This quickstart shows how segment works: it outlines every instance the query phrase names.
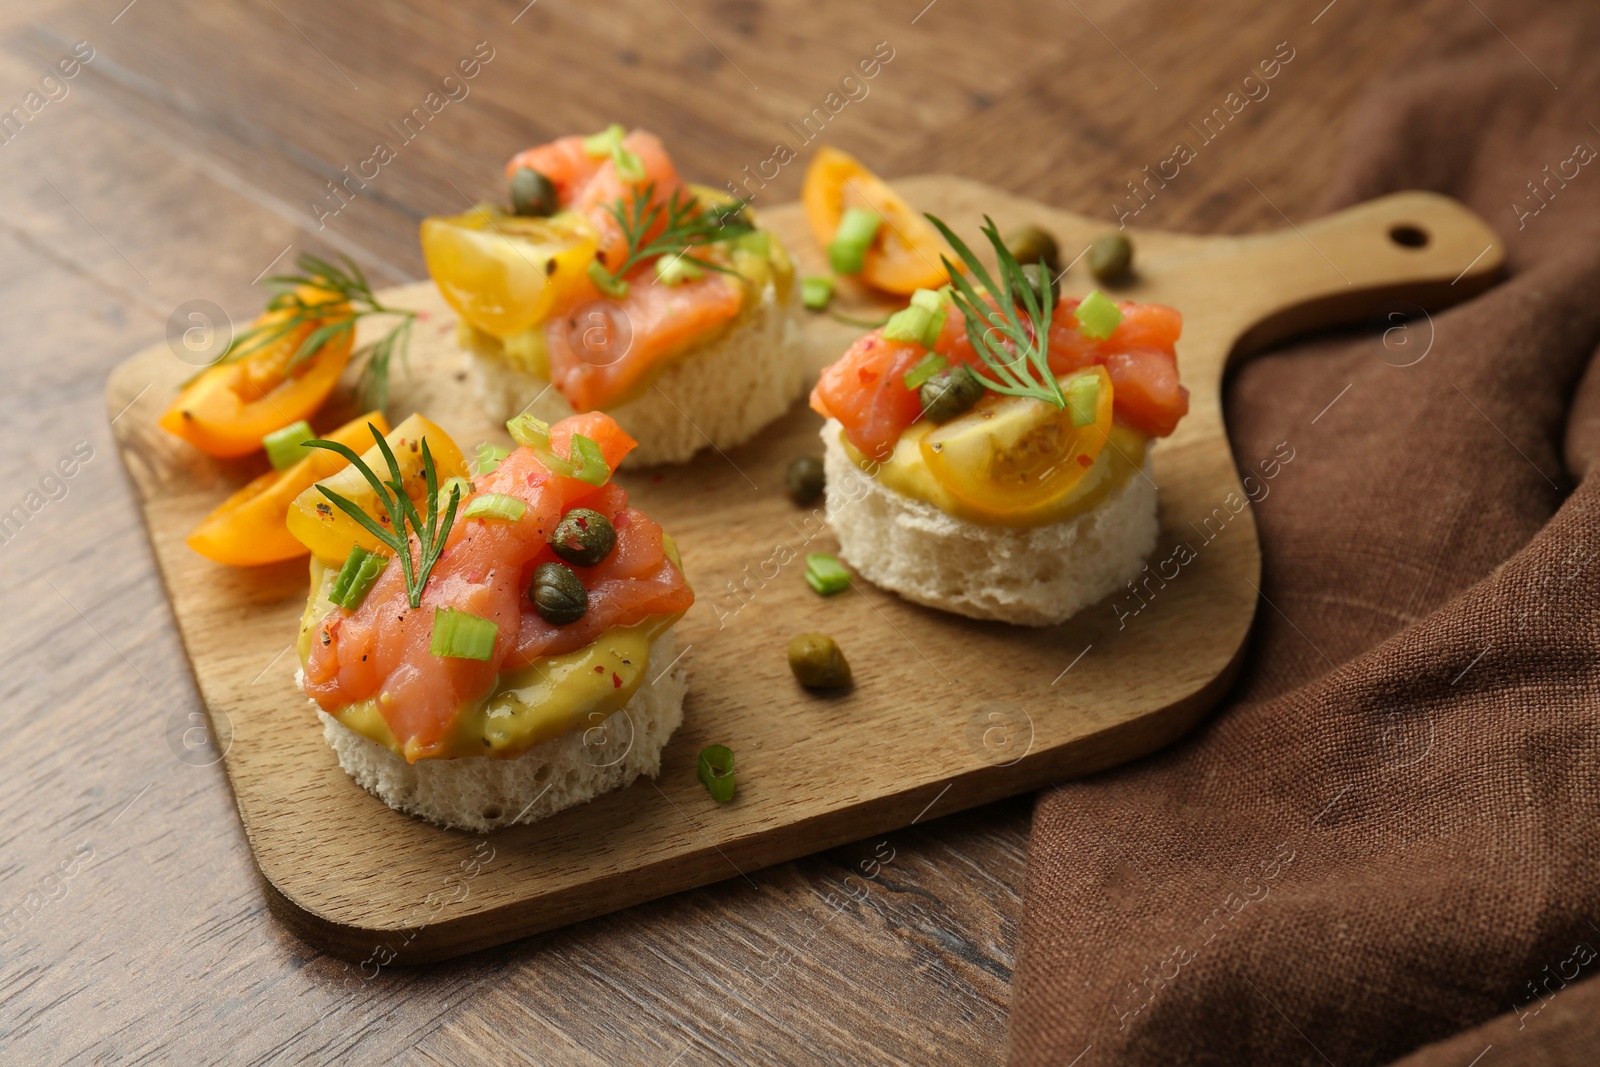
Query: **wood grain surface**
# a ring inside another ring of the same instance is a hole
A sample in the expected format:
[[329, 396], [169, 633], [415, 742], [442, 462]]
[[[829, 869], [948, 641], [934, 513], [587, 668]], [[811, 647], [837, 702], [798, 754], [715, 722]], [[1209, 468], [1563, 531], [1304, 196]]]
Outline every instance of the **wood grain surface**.
[[[978, 1063], [1002, 1058], [1029, 805], [1024, 797], [893, 832], [449, 963], [409, 969], [320, 955], [269, 916], [214, 748], [191, 748], [199, 704], [102, 407], [104, 377], [123, 355], [163, 338], [179, 307], [200, 300], [243, 322], [261, 305], [260, 275], [300, 250], [349, 252], [385, 285], [422, 278], [415, 223], [496, 191], [502, 159], [527, 144], [618, 120], [660, 131], [690, 176], [717, 185], [760, 171], [778, 140], [808, 154], [791, 121], [855, 96], [827, 120], [823, 139], [864, 156], [888, 176], [949, 171], [1114, 224], [1121, 203], [1139, 226], [1214, 234], [1275, 229], [1313, 219], [1364, 86], [1424, 37], [1483, 16], [1460, 3], [1299, 4], [1049, 3], [769, 4], [706, 0], [604, 6], [562, 2], [363, 6], [280, 0], [221, 6], [194, 0], [52, 0], [0, 12], [0, 102], [37, 109], [0, 146], [7, 199], [0, 216], [5, 498], [27, 516], [3, 530], [5, 689], [0, 856], [0, 1060], [25, 1063], [96, 1062]], [[449, 101], [336, 216], [326, 183], [361, 164], [432, 91]], [[1295, 57], [1210, 140], [1194, 132], [1283, 42]], [[1128, 188], [1187, 139], [1197, 156], [1147, 202], [1128, 201]], [[494, 55], [452, 100], [442, 80], [483, 41]], [[873, 80], [841, 89], [840, 80], [883, 41], [895, 51]], [[791, 163], [757, 190], [769, 203], [794, 199], [801, 167]], [[40, 85], [79, 41], [93, 50], [71, 80]], [[1478, 4], [1514, 40], [1516, 5]]]

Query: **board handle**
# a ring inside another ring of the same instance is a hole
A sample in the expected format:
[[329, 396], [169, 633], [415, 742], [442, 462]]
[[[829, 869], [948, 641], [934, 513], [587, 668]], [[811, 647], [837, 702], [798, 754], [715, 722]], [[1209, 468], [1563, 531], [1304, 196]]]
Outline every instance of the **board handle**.
[[1504, 264], [1504, 245], [1487, 223], [1458, 201], [1437, 193], [1412, 191], [1388, 195], [1288, 229], [1237, 240], [1218, 254], [1229, 262], [1192, 260], [1184, 266], [1229, 279], [1236, 309], [1234, 358], [1297, 334], [1364, 320], [1388, 302], [1409, 303], [1430, 311], [1470, 298], [1493, 283]]

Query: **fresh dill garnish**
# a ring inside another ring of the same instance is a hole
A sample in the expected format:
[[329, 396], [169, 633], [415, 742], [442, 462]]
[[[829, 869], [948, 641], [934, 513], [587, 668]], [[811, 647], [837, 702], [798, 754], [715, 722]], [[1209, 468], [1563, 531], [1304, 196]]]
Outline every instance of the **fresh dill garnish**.
[[[405, 360], [416, 312], [383, 305], [360, 269], [349, 257], [341, 255], [342, 267], [306, 251], [295, 260], [299, 274], [274, 275], [265, 281], [280, 290], [266, 304], [267, 311], [288, 312], [284, 317], [248, 328], [235, 336], [218, 364], [236, 361], [279, 341], [308, 324], [316, 324], [289, 359], [286, 368], [293, 368], [327, 345], [353, 333], [360, 318], [376, 315], [400, 316], [401, 321], [382, 336], [353, 353], [356, 359], [365, 358], [358, 385], [364, 403], [378, 409], [386, 408], [391, 360], [397, 350]], [[297, 290], [303, 285], [329, 294], [332, 299], [307, 301]]]
[[[410, 608], [420, 608], [422, 591], [441, 554], [455, 519], [461, 496], [460, 486], [452, 487], [446, 513], [440, 518], [437, 471], [425, 437], [421, 441], [422, 467], [426, 489], [425, 518], [419, 513], [405, 491], [404, 480], [392, 450], [376, 426], [369, 423], [369, 427], [393, 479], [384, 483], [354, 450], [338, 442], [320, 439], [305, 442], [305, 446], [330, 450], [344, 457], [365, 477], [389, 515], [391, 525], [387, 529], [353, 502], [321, 484], [316, 485], [319, 492], [387, 546], [399, 559], [403, 570]], [[418, 540], [418, 558], [414, 563], [410, 551], [408, 527]]]
[[982, 298], [965, 275], [946, 256], [940, 256], [952, 283], [952, 298], [964, 317], [967, 337], [991, 375], [979, 373], [975, 376], [986, 388], [997, 393], [1034, 398], [1064, 409], [1067, 401], [1046, 359], [1053, 306], [1041, 299], [1006, 246], [988, 215], [981, 231], [993, 246], [1000, 271], [999, 286], [967, 245], [939, 219], [929, 213], [928, 218], [999, 307]]
[[[734, 239], [756, 231], [743, 212], [747, 201], [736, 199], [703, 210], [697, 197], [677, 189], [666, 204], [655, 201], [655, 183], [634, 188], [631, 200], [619, 199], [606, 208], [622, 229], [628, 244], [628, 252], [621, 263], [612, 269], [597, 261], [589, 267], [590, 276], [601, 290], [618, 299], [626, 296], [628, 283], [622, 279], [636, 265], [655, 256], [687, 256], [691, 250]], [[696, 257], [690, 257], [697, 267], [730, 274], [739, 273], [731, 268]]]

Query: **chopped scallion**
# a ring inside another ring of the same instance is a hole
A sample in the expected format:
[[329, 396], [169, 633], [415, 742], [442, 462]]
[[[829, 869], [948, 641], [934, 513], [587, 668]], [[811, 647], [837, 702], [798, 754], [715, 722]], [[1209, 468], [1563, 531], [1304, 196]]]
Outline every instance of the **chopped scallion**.
[[604, 485], [609, 478], [611, 473], [599, 446], [595, 441], [581, 434], [573, 434], [569, 448], [576, 468], [572, 476], [591, 485]]
[[917, 343], [927, 348], [933, 348], [945, 323], [946, 313], [942, 308], [937, 311], [930, 311], [926, 307], [913, 305], [891, 315], [883, 330], [884, 339]]
[[951, 304], [948, 287], [935, 290], [918, 288], [913, 294], [910, 300], [911, 306], [923, 308], [931, 312], [944, 312]]
[[718, 744], [705, 747], [700, 753], [697, 762], [697, 778], [706, 788], [714, 800], [720, 803], [726, 803], [734, 797], [736, 785], [734, 752], [726, 746]]
[[805, 579], [814, 591], [824, 596], [830, 596], [841, 592], [851, 585], [851, 575], [833, 555], [824, 553], [811, 553], [806, 555], [806, 566]]
[[865, 255], [877, 234], [882, 222], [881, 217], [873, 211], [860, 208], [850, 208], [844, 212], [828, 250], [831, 268], [837, 273], [847, 275], [859, 273], [864, 265]]
[[441, 498], [448, 498], [453, 491], [458, 491], [460, 499], [464, 500], [474, 492], [474, 486], [469, 479], [458, 476], [453, 476], [440, 484], [438, 492]]
[[602, 158], [611, 154], [616, 147], [620, 145], [626, 133], [623, 126], [614, 123], [601, 132], [584, 138], [582, 146], [586, 155], [592, 158]]
[[301, 420], [263, 437], [262, 443], [272, 467], [277, 470], [283, 470], [299, 462], [308, 455], [302, 447], [303, 443], [314, 439], [315, 435], [306, 420]]
[[368, 551], [360, 546], [354, 546], [337, 575], [329, 595], [330, 603], [353, 611], [358, 608], [388, 562], [387, 557]]
[[665, 285], [674, 286], [688, 280], [694, 280], [703, 277], [705, 272], [695, 260], [685, 254], [662, 256], [656, 262], [656, 277]]
[[1116, 304], [1097, 290], [1093, 290], [1079, 305], [1073, 313], [1079, 324], [1079, 330], [1084, 336], [1097, 340], [1108, 339], [1125, 317]]
[[429, 652], [438, 657], [486, 661], [491, 658], [498, 633], [498, 626], [493, 621], [451, 608], [435, 608]]
[[590, 279], [600, 291], [613, 298], [619, 300], [624, 299], [628, 292], [628, 282], [614, 277], [598, 259], [589, 263], [586, 271]]
[[1101, 385], [1098, 376], [1091, 373], [1072, 378], [1065, 390], [1068, 408], [1073, 425], [1079, 427], [1093, 424], [1096, 420], [1096, 414], [1099, 403]]
[[474, 468], [474, 476], [481, 477], [495, 471], [498, 467], [510, 454], [510, 450], [486, 443], [477, 446]]
[[549, 424], [527, 413], [522, 413], [506, 423], [507, 431], [518, 445], [529, 447], [549, 447]]
[[811, 276], [803, 279], [801, 288], [802, 302], [807, 309], [818, 311], [826, 309], [831, 300], [834, 286], [830, 278], [823, 276]]
[[513, 496], [497, 493], [486, 493], [473, 498], [461, 513], [463, 519], [494, 519], [514, 522], [522, 517], [526, 509], [526, 504], [521, 500]]
[[915, 391], [923, 384], [948, 366], [947, 358], [935, 352], [929, 352], [914, 366], [904, 374], [903, 379], [907, 389]]
[[612, 149], [610, 154], [618, 175], [624, 180], [633, 183], [643, 181], [647, 175], [642, 161], [636, 153], [622, 146], [619, 141]]

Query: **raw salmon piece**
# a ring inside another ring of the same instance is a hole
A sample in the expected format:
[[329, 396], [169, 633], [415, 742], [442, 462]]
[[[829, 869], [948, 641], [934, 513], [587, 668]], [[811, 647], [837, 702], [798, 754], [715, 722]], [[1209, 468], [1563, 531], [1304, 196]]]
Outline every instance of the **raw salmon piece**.
[[[722, 273], [708, 272], [701, 278], [670, 286], [657, 283], [646, 268], [630, 279], [628, 295], [617, 305], [632, 340], [620, 338], [610, 317], [592, 313], [594, 321], [586, 323], [580, 315], [562, 314], [545, 326], [551, 379], [570, 404], [579, 411], [593, 410], [629, 393], [653, 367], [685, 350], [740, 314], [743, 297], [742, 283]], [[585, 332], [597, 329], [606, 332], [605, 339], [591, 339]], [[618, 359], [615, 354], [622, 345], [627, 345]]]
[[1180, 385], [1175, 361], [1169, 353], [1151, 349], [1131, 349], [1107, 354], [1104, 363], [1113, 385], [1114, 414], [1125, 423], [1140, 432], [1159, 437], [1170, 435], [1189, 408], [1189, 392]]
[[824, 369], [811, 395], [811, 407], [821, 414], [839, 419], [849, 440], [860, 451], [870, 457], [887, 458], [902, 432], [920, 417], [921, 407], [916, 392], [905, 387], [903, 377], [927, 352], [917, 343], [885, 340], [879, 328], [860, 337], [840, 360]]

